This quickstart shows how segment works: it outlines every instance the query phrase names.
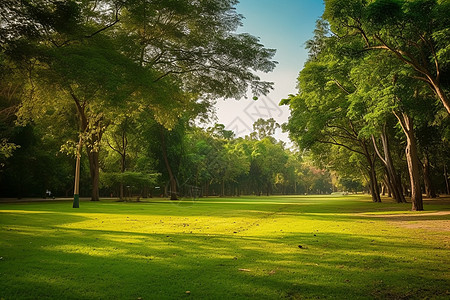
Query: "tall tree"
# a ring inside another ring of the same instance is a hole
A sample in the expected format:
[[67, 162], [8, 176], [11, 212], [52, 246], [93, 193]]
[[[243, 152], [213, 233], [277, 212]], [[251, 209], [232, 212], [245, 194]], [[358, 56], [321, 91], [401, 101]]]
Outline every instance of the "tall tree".
[[[392, 57], [388, 55], [376, 54], [372, 53], [372, 55], [367, 55], [361, 65], [353, 69], [352, 77], [358, 88], [351, 99], [353, 108], [364, 104], [366, 108], [365, 118], [367, 121], [366, 132], [380, 127], [379, 124], [385, 124], [392, 114], [396, 117], [407, 143], [405, 151], [410, 179], [412, 210], [423, 210], [421, 186], [421, 178], [419, 170], [419, 155], [414, 122], [414, 118], [417, 114], [416, 109], [424, 99], [419, 97], [420, 91], [424, 88], [423, 83], [413, 80], [410, 75], [411, 71], [401, 65]], [[385, 164], [392, 183], [398, 186], [398, 180], [390, 158], [387, 152], [382, 160]], [[384, 125], [380, 131], [385, 145], [388, 146], [386, 138], [387, 136]], [[397, 200], [403, 201], [400, 195], [396, 195]], [[395, 191], [396, 194], [401, 191]]]
[[281, 104], [289, 104], [291, 112], [291, 116], [287, 125], [291, 138], [299, 144], [300, 148], [316, 150], [323, 149], [323, 147], [317, 147], [316, 144], [327, 144], [342, 147], [365, 158], [370, 189], [373, 202], [381, 202], [376, 171], [376, 156], [370, 139], [360, 136], [359, 132], [366, 123], [360, 115], [350, 113], [351, 107], [348, 98], [354, 92], [355, 87], [349, 79], [351, 67], [355, 63], [349, 58], [340, 59], [339, 55], [341, 46], [335, 36], [326, 38], [327, 33], [326, 29], [320, 21], [314, 40], [321, 41], [309, 44], [321, 45], [320, 51], [314, 47], [309, 59], [299, 76], [299, 95], [291, 95], [288, 99], [282, 100]]
[[[148, 2], [139, 0], [123, 2], [111, 1], [81, 2], [71, 1], [61, 2], [45, 1], [41, 3], [27, 2], [4, 5], [6, 21], [2, 25], [1, 37], [7, 45], [5, 52], [14, 60], [28, 62], [24, 69], [30, 74], [30, 88], [35, 98], [42, 96], [49, 86], [61, 91], [60, 96], [75, 105], [79, 119], [79, 130], [87, 149], [92, 177], [92, 200], [98, 200], [99, 166], [98, 149], [106, 126], [115, 118], [110, 115], [111, 108], [124, 109], [123, 101], [135, 101], [142, 103], [136, 107], [153, 110], [155, 118], [166, 127], [174, 126], [187, 101], [195, 101], [200, 98], [241, 97], [250, 85], [255, 93], [266, 93], [272, 84], [260, 80], [253, 71], [271, 71], [275, 64], [271, 59], [275, 51], [263, 47], [256, 38], [248, 34], [233, 34], [236, 27], [240, 25], [241, 16], [235, 13], [233, 6], [237, 1], [224, 1], [194, 2], [185, 0]], [[19, 18], [25, 26], [15, 28]], [[9, 35], [5, 33], [9, 29], [13, 29]]]

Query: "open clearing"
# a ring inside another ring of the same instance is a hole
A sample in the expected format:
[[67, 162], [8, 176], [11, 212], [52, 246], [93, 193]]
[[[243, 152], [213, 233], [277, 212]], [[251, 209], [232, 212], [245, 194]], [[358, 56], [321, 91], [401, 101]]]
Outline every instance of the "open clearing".
[[316, 196], [217, 198], [200, 199], [196, 201], [171, 201], [160, 199], [147, 199], [138, 203], [121, 203], [104, 200], [100, 202], [82, 202], [79, 209], [72, 209], [70, 202], [0, 204], [0, 299], [247, 299], [448, 299], [450, 295], [450, 198], [425, 201], [425, 212], [409, 212], [410, 204], [395, 204], [386, 199], [381, 204], [371, 203], [368, 196], [348, 196]]

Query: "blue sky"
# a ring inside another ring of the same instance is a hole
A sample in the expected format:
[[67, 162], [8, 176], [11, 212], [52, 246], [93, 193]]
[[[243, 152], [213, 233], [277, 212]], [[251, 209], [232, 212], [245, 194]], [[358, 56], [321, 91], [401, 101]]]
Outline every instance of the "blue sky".
[[277, 54], [276, 58], [280, 63], [278, 68], [289, 69], [294, 67], [293, 63], [298, 67], [302, 67], [306, 56], [306, 52], [304, 48], [304, 43], [311, 38], [317, 18], [323, 13], [323, 2], [320, 0], [242, 0], [237, 7], [237, 11], [245, 16], [244, 25], [239, 31], [246, 32], [261, 38], [264, 45], [269, 48], [273, 48], [277, 49]]
[[[218, 100], [217, 107], [218, 122], [226, 125], [228, 129], [234, 130], [240, 136], [248, 134], [254, 121], [259, 117], [268, 118], [272, 117], [280, 123], [286, 122], [290, 114], [285, 106], [280, 109], [277, 105], [281, 99], [285, 98], [290, 94], [296, 93], [296, 83], [299, 72], [302, 68], [307, 58], [307, 52], [305, 48], [305, 42], [312, 38], [316, 21], [323, 13], [324, 6], [322, 0], [241, 0], [236, 8], [238, 13], [244, 15], [243, 26], [237, 32], [247, 32], [259, 38], [265, 47], [277, 49], [277, 53], [274, 59], [279, 62], [273, 73], [259, 74], [263, 80], [275, 82], [275, 89], [266, 97], [261, 97], [257, 102], [250, 99], [232, 100]], [[277, 138], [286, 139], [279, 132]]]

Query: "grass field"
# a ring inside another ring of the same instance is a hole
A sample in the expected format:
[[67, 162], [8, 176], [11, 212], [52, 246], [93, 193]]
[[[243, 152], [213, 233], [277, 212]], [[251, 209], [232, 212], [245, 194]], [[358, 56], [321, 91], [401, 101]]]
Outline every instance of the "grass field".
[[105, 200], [98, 203], [82, 202], [79, 209], [72, 209], [70, 202], [0, 204], [0, 299], [281, 299], [450, 299], [450, 199], [426, 201], [425, 212], [409, 212], [410, 204], [373, 203], [365, 196], [321, 196], [275, 197], [212, 198], [195, 201], [173, 202], [161, 199], [148, 199], [139, 203], [121, 203]]

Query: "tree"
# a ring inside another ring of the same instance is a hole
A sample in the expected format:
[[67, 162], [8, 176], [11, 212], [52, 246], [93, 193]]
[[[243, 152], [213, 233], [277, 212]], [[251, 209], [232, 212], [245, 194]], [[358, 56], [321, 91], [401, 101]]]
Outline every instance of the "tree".
[[252, 133], [252, 137], [253, 137], [260, 140], [264, 139], [266, 137], [273, 136], [276, 130], [276, 129], [280, 128], [280, 125], [272, 118], [266, 120], [261, 118], [254, 122], [253, 127], [254, 132]]
[[[411, 24], [412, 17], [417, 17], [417, 3], [427, 3], [435, 8], [437, 4], [433, 1], [401, 1], [379, 0], [368, 3], [356, 0], [349, 3], [336, 0], [326, 2], [326, 11], [324, 16], [331, 24], [331, 32], [327, 31], [326, 23], [319, 21], [315, 38], [307, 44], [310, 48], [310, 58], [300, 74], [299, 81], [300, 93], [282, 102], [290, 104], [293, 114], [288, 125], [291, 135], [295, 136], [301, 145], [310, 147], [318, 142], [342, 147], [351, 152], [364, 154], [370, 164], [372, 195], [377, 194], [375, 152], [384, 166], [386, 175], [385, 182], [399, 203], [404, 201], [403, 191], [400, 179], [392, 158], [389, 139], [393, 135], [392, 118], [396, 118], [406, 140], [406, 157], [409, 173], [413, 210], [422, 210], [421, 179], [419, 169], [419, 151], [415, 127], [430, 123], [422, 111], [434, 112], [433, 118], [437, 119], [440, 114], [434, 107], [426, 88], [431, 86], [433, 92], [445, 104], [445, 97], [441, 97], [446, 85], [445, 81], [438, 83], [439, 77], [446, 69], [443, 57], [434, 53], [433, 42], [427, 39], [431, 36], [431, 31], [443, 29], [430, 21], [431, 15], [425, 15], [430, 24]], [[390, 5], [394, 8], [386, 14], [381, 12], [380, 7], [385, 8]], [[382, 151], [380, 151], [376, 137], [381, 136]], [[388, 51], [372, 51], [376, 49], [383, 49]], [[416, 44], [411, 40], [416, 36]], [[332, 89], [340, 90], [340, 94]], [[431, 64], [427, 57], [431, 57]]]
[[272, 192], [273, 187], [276, 182], [277, 175], [283, 173], [288, 157], [284, 150], [284, 146], [282, 142], [277, 142], [274, 138], [266, 137], [261, 140], [254, 142], [251, 149], [251, 160], [249, 176], [253, 178], [255, 186], [257, 189], [259, 195], [265, 190], [267, 196], [269, 196]]
[[[14, 5], [5, 5], [7, 19], [1, 33], [4, 40], [8, 39], [6, 52], [13, 60], [26, 62], [23, 70], [28, 72], [34, 97], [47, 98], [42, 95], [50, 87], [59, 92], [62, 101], [71, 101], [77, 109], [80, 135], [87, 149], [92, 179], [92, 200], [98, 200], [99, 170], [99, 146], [106, 127], [114, 119], [114, 111], [124, 110], [124, 102], [140, 103], [134, 107], [152, 110], [157, 121], [170, 129], [175, 123], [186, 103], [202, 98], [241, 97], [250, 85], [256, 94], [267, 92], [271, 84], [260, 80], [253, 71], [271, 71], [275, 64], [271, 59], [275, 50], [266, 49], [252, 35], [232, 33], [240, 23], [241, 16], [234, 12], [233, 6], [237, 1], [211, 1], [207, 3], [181, 0], [172, 2], [162, 1], [151, 2], [143, 1], [99, 1], [94, 4], [89, 2], [42, 2], [39, 6], [31, 2]], [[18, 19], [22, 19], [26, 29], [14, 28]], [[13, 36], [3, 33], [12, 28]]]
[[355, 88], [349, 80], [350, 68], [352, 64], [349, 59], [340, 60], [334, 51], [335, 43], [335, 38], [329, 38], [328, 44], [324, 44], [321, 53], [311, 57], [299, 75], [299, 94], [290, 96], [280, 103], [290, 105], [291, 116], [286, 127], [290, 134], [291, 139], [297, 142], [301, 149], [316, 151], [325, 151], [330, 154], [329, 148], [322, 145], [337, 146], [342, 147], [349, 151], [363, 156], [367, 163], [362, 165], [368, 175], [372, 199], [375, 203], [381, 201], [377, 180], [375, 154], [370, 140], [359, 135], [359, 132], [364, 125], [364, 120], [359, 116], [350, 114], [350, 104], [347, 97], [352, 94]]
[[[92, 200], [98, 200], [99, 169], [98, 156], [98, 149], [104, 127], [103, 122], [104, 115], [100, 112], [106, 103], [110, 104], [122, 100], [127, 97], [134, 86], [127, 83], [136, 82], [128, 76], [135, 74], [136, 68], [130, 69], [133, 65], [132, 61], [128, 60], [115, 49], [112, 42], [92, 23], [90, 17], [83, 18], [83, 3], [67, 2], [44, 2], [39, 5], [27, 2], [17, 7], [20, 15], [33, 30], [31, 34], [23, 36], [18, 35], [16, 39], [8, 42], [5, 52], [11, 59], [23, 65], [22, 70], [27, 73], [30, 82], [28, 86], [31, 97], [24, 98], [20, 114], [24, 116], [36, 116], [52, 106], [56, 94], [60, 103], [57, 107], [64, 107], [64, 103], [72, 102], [76, 109], [79, 118], [80, 146], [83, 141], [87, 149], [90, 166], [92, 182]], [[15, 23], [13, 18], [5, 23]], [[28, 114], [33, 111], [37, 114]]]
[[[367, 108], [365, 119], [369, 122], [365, 130], [370, 130], [378, 126], [374, 124], [386, 123], [389, 116], [394, 115], [403, 131], [407, 142], [405, 153], [407, 161], [410, 178], [411, 196], [411, 200], [413, 204], [413, 210], [423, 210], [421, 187], [421, 179], [419, 171], [419, 160], [417, 144], [413, 119], [415, 114], [415, 109], [423, 99], [418, 99], [419, 90], [423, 88], [422, 83], [411, 80], [410, 71], [397, 63], [398, 62], [388, 55], [375, 54], [377, 55], [369, 55], [364, 59], [364, 63], [358, 68], [355, 68], [352, 75], [358, 87], [357, 91], [353, 94], [353, 106], [357, 106], [363, 102]], [[389, 151], [386, 130], [384, 126], [380, 131], [382, 136], [383, 142], [386, 148], [384, 158], [380, 155], [388, 171], [388, 176], [393, 184], [395, 189], [398, 185], [398, 179], [391, 160]], [[397, 200], [403, 201], [400, 190], [394, 191]]]
[[324, 18], [330, 23], [332, 31], [343, 38], [352, 39], [356, 36], [360, 37], [360, 49], [364, 51], [374, 50], [385, 51], [410, 68], [414, 73], [413, 77], [427, 84], [444, 106], [448, 113], [450, 113], [450, 103], [448, 92], [449, 83], [447, 78], [450, 48], [450, 37], [448, 24], [450, 23], [450, 5], [448, 1], [426, 0], [412, 0], [408, 1], [394, 0], [380, 0], [372, 1], [354, 0], [350, 1], [336, 0], [326, 0]]
[[241, 34], [233, 33], [241, 24], [242, 16], [236, 13], [234, 6], [237, 0], [214, 0], [206, 2], [198, 1], [177, 0], [169, 2], [165, 1], [150, 1], [136, 0], [124, 2], [123, 20], [119, 25], [124, 27], [124, 32], [133, 38], [130, 45], [129, 53], [144, 66], [158, 70], [160, 74], [157, 80], [168, 76], [172, 76], [182, 81], [185, 90], [200, 97], [219, 98], [240, 98], [246, 94], [249, 86], [255, 95], [266, 94], [273, 84], [261, 81], [254, 71], [270, 72], [276, 64], [271, 60], [276, 50], [264, 48], [257, 38], [247, 33]]
[[16, 118], [15, 114], [19, 106], [21, 94], [23, 93], [23, 78], [19, 77], [17, 73], [14, 70], [14, 66], [9, 64], [4, 59], [4, 57], [0, 51], [0, 131], [1, 135], [0, 144], [0, 170], [2, 169], [7, 159], [11, 157], [16, 149], [21, 147], [11, 142], [10, 139], [13, 134]]

